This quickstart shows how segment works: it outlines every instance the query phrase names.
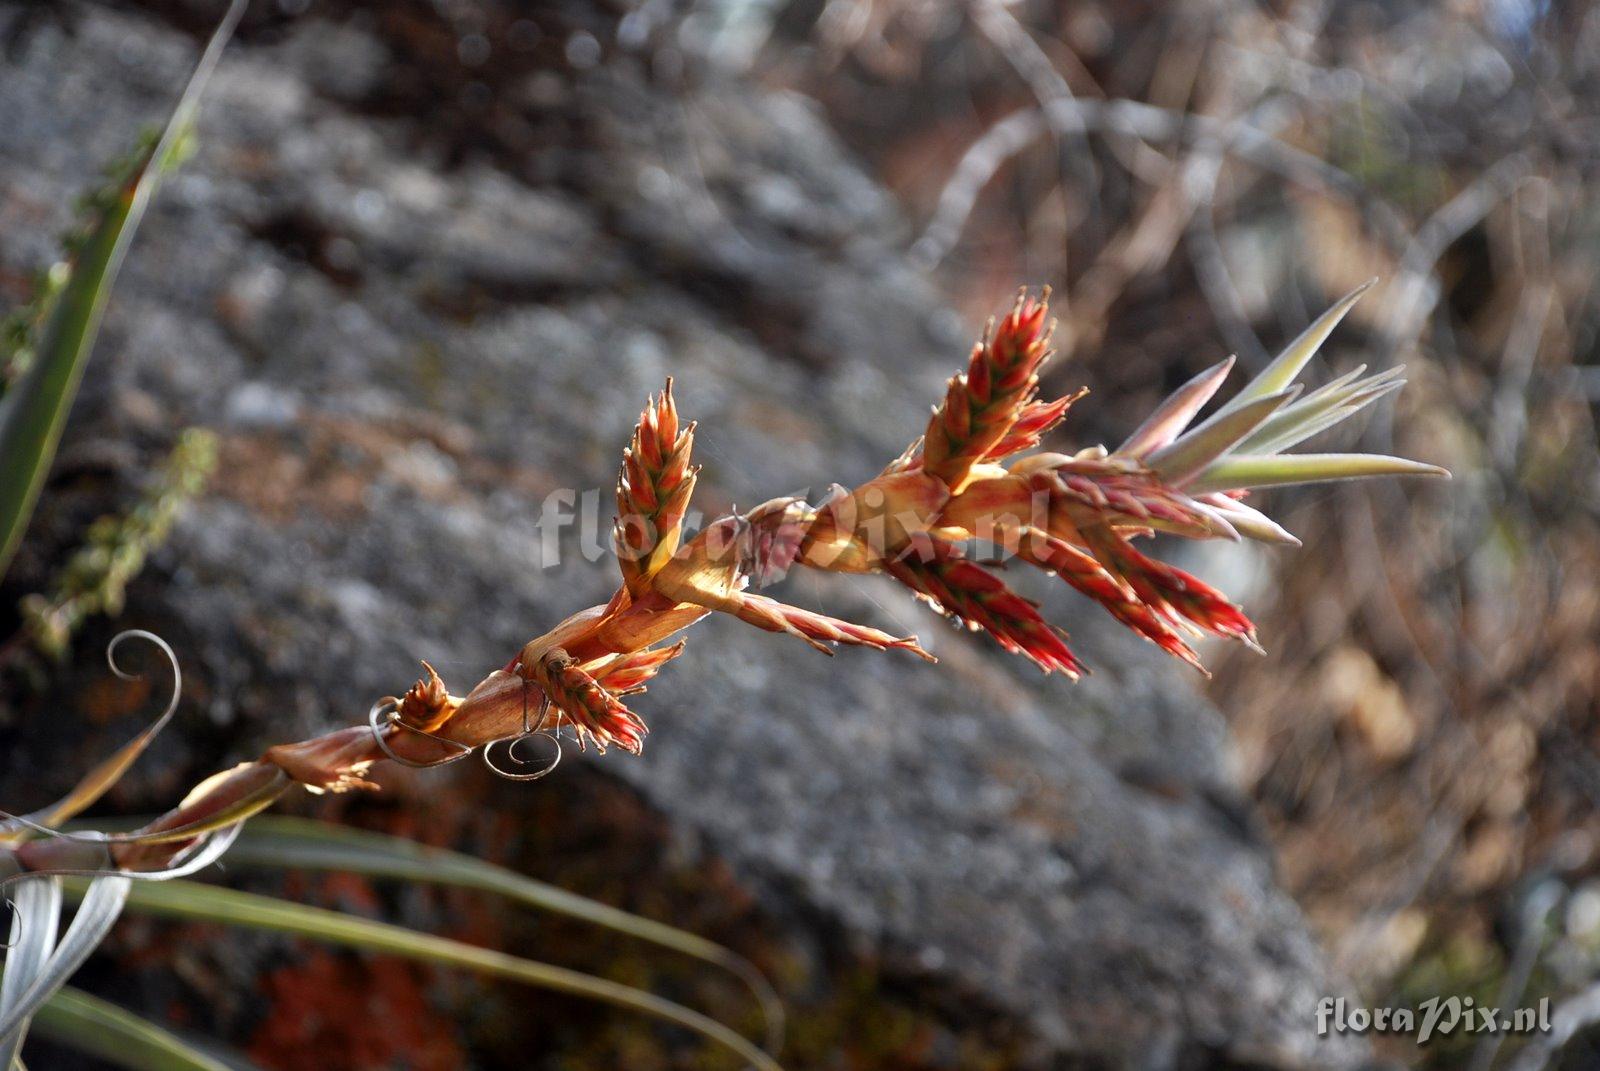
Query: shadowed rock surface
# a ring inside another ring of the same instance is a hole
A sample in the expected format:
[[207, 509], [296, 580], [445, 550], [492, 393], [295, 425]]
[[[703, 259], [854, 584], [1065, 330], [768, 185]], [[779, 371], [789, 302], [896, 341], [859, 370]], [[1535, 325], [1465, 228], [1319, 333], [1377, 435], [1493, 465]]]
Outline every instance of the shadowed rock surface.
[[[202, 113], [199, 152], [164, 190], [124, 271], [49, 499], [15, 576], [35, 585], [87, 471], [130, 485], [184, 424], [205, 423], [224, 437], [222, 469], [138, 587], [122, 622], [165, 630], [196, 679], [178, 736], [196, 742], [182, 776], [201, 775], [219, 737], [234, 756], [362, 717], [372, 698], [404, 687], [427, 657], [459, 691], [568, 612], [606, 598], [616, 575], [604, 547], [616, 461], [645, 397], [672, 374], [684, 416], [700, 421], [701, 507], [707, 511], [869, 477], [913, 436], [973, 334], [902, 259], [907, 230], [887, 197], [847, 159], [806, 101], [735, 84], [655, 85], [661, 65], [621, 51], [582, 71], [544, 61], [498, 76], [493, 123], [525, 125], [475, 151], [438, 114], [408, 113], [381, 24], [311, 22], [247, 35], [224, 63]], [[677, 827], [693, 831], [784, 917], [833, 919], [857, 948], [953, 994], [975, 994], [1038, 1038], [1039, 1060], [1131, 1067], [1347, 1066], [1359, 1050], [1313, 1036], [1315, 1000], [1335, 987], [1229, 783], [1224, 725], [1175, 665], [1039, 583], [1096, 676], [1074, 687], [948, 628], [893, 585], [797, 575], [783, 596], [924, 640], [942, 663], [849, 650], [825, 660], [798, 643], [717, 619], [692, 630], [688, 651], [637, 705], [654, 730], [642, 759], [615, 754], [600, 761]], [[48, 260], [83, 179], [164, 112], [197, 49], [186, 33], [144, 15], [75, 8], [60, 22], [0, 6], [8, 51], [0, 86], [0, 263], [10, 286]], [[47, 746], [9, 729], [0, 777], [17, 786]], [[588, 535], [541, 528], [541, 502], [569, 488]], [[561, 794], [567, 772], [521, 792]], [[539, 25], [579, 28], [557, 11]]]

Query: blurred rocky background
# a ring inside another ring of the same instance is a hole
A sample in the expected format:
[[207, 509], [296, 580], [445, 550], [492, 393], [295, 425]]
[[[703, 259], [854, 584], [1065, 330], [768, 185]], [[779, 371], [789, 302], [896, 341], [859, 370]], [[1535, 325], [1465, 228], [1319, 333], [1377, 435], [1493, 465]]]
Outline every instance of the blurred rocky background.
[[[889, 586], [791, 579], [785, 596], [929, 640], [941, 665], [850, 651], [828, 661], [793, 643], [710, 620], [640, 706], [654, 729], [644, 756], [573, 763], [537, 786], [505, 785], [475, 767], [387, 776], [380, 797], [307, 800], [301, 810], [469, 851], [729, 943], [774, 978], [792, 1015], [784, 1063], [796, 1069], [1510, 1067], [1520, 1040], [1315, 1038], [1315, 1002], [1326, 994], [1380, 1006], [1458, 992], [1497, 1006], [1594, 1004], [1600, 941], [1597, 484], [1600, 14], [1554, 3], [1000, 3], [993, 0], [646, 0], [638, 4], [263, 0], [253, 7], [204, 105], [197, 154], [168, 185], [139, 236], [30, 539], [0, 594], [0, 804], [37, 806], [133, 731], [151, 700], [106, 674], [99, 653], [117, 627], [148, 627], [171, 639], [190, 674], [179, 724], [109, 802], [126, 814], [167, 807], [194, 779], [271, 744], [355, 720], [429, 659], [459, 688], [615, 582], [608, 557], [548, 524], [553, 492], [606, 520], [614, 465], [644, 397], [670, 374], [699, 435], [704, 509], [862, 480], [905, 445], [981, 323], [1023, 283], [1052, 285], [1061, 322], [1051, 387], [1092, 386], [1064, 433], [1078, 446], [1124, 433], [1159, 395], [1230, 351], [1255, 368], [1340, 292], [1376, 273], [1384, 281], [1326, 347], [1325, 373], [1406, 363], [1411, 386], [1359, 431], [1362, 446], [1450, 465], [1454, 483], [1301, 490], [1274, 502], [1305, 549], [1202, 548], [1185, 562], [1245, 601], [1270, 652], [1206, 651], [1216, 676], [1202, 681], [1078, 606], [1058, 607], [1096, 676], [1068, 686], [951, 631]], [[265, 938], [131, 920], [81, 980], [85, 986], [276, 1068], [722, 1067], [683, 1037], [569, 1000]], [[154, 2], [0, 4], [0, 309], [25, 303], [91, 173], [164, 115], [219, 5]], [[90, 521], [146, 493], [184, 427], [218, 433], [218, 471], [132, 585], [119, 618], [89, 620], [57, 663], [26, 634], [19, 599], [54, 592]], [[275, 891], [609, 974], [749, 1023], [738, 993], [576, 925], [503, 916], [472, 897], [310, 876]], [[1549, 1066], [1591, 1067], [1600, 1055], [1581, 1027]]]

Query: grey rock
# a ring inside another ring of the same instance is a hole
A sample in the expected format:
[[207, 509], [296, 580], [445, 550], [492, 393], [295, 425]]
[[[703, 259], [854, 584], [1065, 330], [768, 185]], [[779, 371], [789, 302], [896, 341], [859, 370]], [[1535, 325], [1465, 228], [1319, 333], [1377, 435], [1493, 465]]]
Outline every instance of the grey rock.
[[[539, 90], [577, 118], [572, 136], [519, 163], [486, 154], [444, 165], [426, 150], [421, 118], [374, 118], [351, 104], [380, 75], [387, 46], [359, 28], [305, 22], [284, 40], [237, 45], [222, 66], [200, 118], [201, 148], [149, 217], [116, 294], [73, 436], [130, 438], [150, 457], [175, 427], [204, 422], [225, 438], [224, 468], [154, 564], [160, 578], [128, 612], [183, 621], [212, 719], [241, 733], [241, 750], [350, 722], [433, 659], [460, 688], [567, 613], [606, 597], [616, 577], [603, 543], [615, 464], [645, 396], [673, 373], [682, 411], [698, 421], [706, 509], [865, 479], [912, 438], [969, 337], [902, 254], [908, 228], [803, 100], [716, 80], [673, 101], [625, 54]], [[1231, 786], [1225, 726], [1179, 669], [1064, 595], [1046, 594], [1097, 675], [1080, 685], [1049, 679], [938, 622], [891, 584], [798, 576], [784, 596], [926, 639], [943, 663], [844, 650], [835, 660], [726, 620], [708, 620], [641, 706], [654, 730], [644, 756], [602, 760], [675, 823], [707, 841], [765, 896], [797, 899], [898, 969], [976, 995], [1027, 1025], [1051, 1055], [1118, 1067], [1350, 1066], [1363, 1047], [1313, 1036], [1315, 1000], [1338, 989]], [[91, 7], [22, 34], [0, 80], [0, 267], [17, 272], [42, 265], [78, 185], [167, 107], [196, 51], [192, 40], [140, 17]], [[556, 532], [543, 505], [564, 488], [590, 533]]]

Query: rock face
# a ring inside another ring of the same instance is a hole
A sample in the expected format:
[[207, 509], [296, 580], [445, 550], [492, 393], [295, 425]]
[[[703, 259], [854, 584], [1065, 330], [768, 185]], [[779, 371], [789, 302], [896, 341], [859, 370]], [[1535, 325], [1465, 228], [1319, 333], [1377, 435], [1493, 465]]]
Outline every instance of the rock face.
[[[198, 153], [161, 194], [119, 284], [66, 454], [108, 446], [136, 472], [181, 425], [203, 422], [224, 437], [223, 469], [159, 557], [124, 621], [173, 621], [200, 698], [185, 733], [214, 722], [246, 748], [360, 718], [372, 698], [403, 687], [426, 656], [461, 688], [569, 611], [605, 598], [616, 579], [604, 545], [615, 464], [645, 396], [673, 374], [682, 411], [698, 421], [704, 509], [865, 479], [906, 444], [972, 337], [901, 257], [906, 231], [886, 196], [845, 157], [805, 101], [737, 83], [670, 89], [652, 82], [653, 62], [605, 45], [601, 63], [531, 67], [494, 85], [496, 115], [520, 117], [526, 137], [463, 152], [434, 116], [385, 106], [399, 65], [381, 28], [358, 21], [256, 29], [229, 53], [203, 109]], [[1350, 1065], [1358, 1049], [1314, 1038], [1314, 1002], [1335, 986], [1230, 787], [1223, 724], [1174, 665], [1050, 591], [1096, 676], [1075, 687], [943, 626], [891, 585], [797, 576], [783, 595], [926, 640], [942, 663], [846, 650], [834, 659], [731, 622], [709, 620], [639, 708], [654, 729], [644, 756], [600, 760], [673, 822], [704, 837], [761, 896], [796, 902], [904, 972], [986, 1000], [1036, 1033], [1049, 1060], [1144, 1068]], [[75, 188], [165, 109], [196, 52], [194, 39], [156, 19], [92, 8], [40, 20], [0, 5], [9, 50], [0, 82], [0, 268], [18, 274], [46, 262]], [[588, 527], [556, 534], [548, 504], [565, 501]], [[604, 27], [554, 53], [581, 63]], [[526, 791], [560, 793], [560, 777]]]

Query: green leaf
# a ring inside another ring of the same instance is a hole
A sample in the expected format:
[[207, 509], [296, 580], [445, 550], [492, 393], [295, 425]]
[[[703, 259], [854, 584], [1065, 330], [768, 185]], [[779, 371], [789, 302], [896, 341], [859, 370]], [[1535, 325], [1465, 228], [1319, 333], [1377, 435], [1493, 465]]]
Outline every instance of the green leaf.
[[1170, 484], [1181, 485], [1185, 479], [1204, 469], [1248, 436], [1275, 412], [1289, 401], [1298, 390], [1292, 388], [1257, 400], [1230, 411], [1220, 412], [1149, 457], [1149, 468]]
[[[639, 989], [573, 970], [377, 921], [255, 894], [180, 880], [136, 883], [126, 907], [129, 911], [279, 932], [350, 947], [479, 972], [494, 977], [590, 999], [677, 1025], [729, 1050], [761, 1071], [782, 1071], [773, 1058], [732, 1029], [700, 1013]], [[78, 879], [64, 879], [74, 896], [85, 886]]]
[[1293, 454], [1264, 456], [1231, 456], [1213, 463], [1184, 488], [1192, 494], [1238, 489], [1334, 481], [1393, 475], [1417, 475], [1449, 477], [1449, 472], [1441, 467], [1401, 458], [1372, 454]]
[[227, 856], [230, 865], [287, 867], [340, 871], [477, 890], [498, 895], [525, 906], [577, 919], [708, 962], [732, 973], [746, 985], [762, 1009], [767, 1024], [768, 1048], [774, 1051], [781, 1046], [784, 1013], [777, 994], [752, 963], [727, 948], [692, 933], [609, 906], [468, 855], [420, 845], [412, 841], [325, 822], [279, 816], [264, 816], [249, 822]]
[[115, 1005], [73, 988], [63, 988], [35, 1014], [33, 1025], [35, 1032], [63, 1045], [134, 1071], [238, 1071], [239, 1063], [225, 1063], [192, 1047], [165, 1029]]
[[0, 576], [5, 571], [20, 542], [55, 452], [97, 333], [108, 295], [142, 216], [156, 190], [164, 167], [179, 147], [197, 109], [199, 97], [245, 7], [245, 0], [236, 0], [211, 39], [157, 143], [103, 209], [74, 255], [70, 277], [51, 307], [32, 365], [0, 398]]
[[1220, 410], [1219, 414], [1233, 411], [1252, 401], [1282, 391], [1291, 384], [1328, 336], [1361, 296], [1378, 281], [1374, 278], [1364, 283], [1343, 297], [1317, 319], [1256, 377]]
[[1406, 381], [1398, 377], [1404, 372], [1402, 365], [1363, 379], [1357, 378], [1360, 372], [1346, 375], [1276, 413], [1237, 447], [1238, 452], [1258, 454], [1278, 453], [1347, 419], [1367, 406], [1404, 386]]

